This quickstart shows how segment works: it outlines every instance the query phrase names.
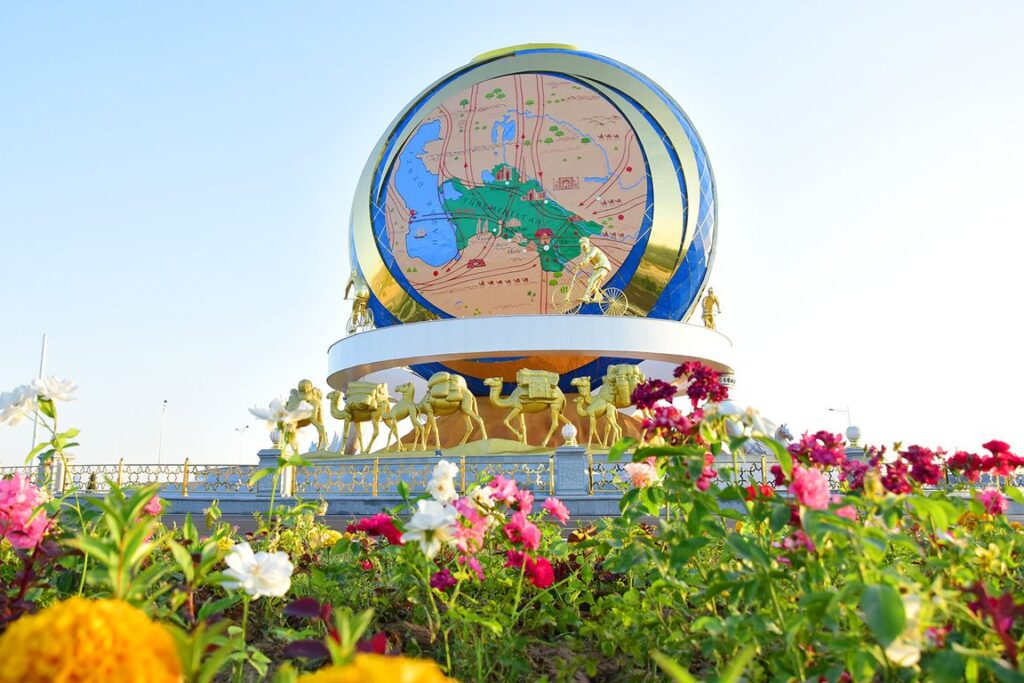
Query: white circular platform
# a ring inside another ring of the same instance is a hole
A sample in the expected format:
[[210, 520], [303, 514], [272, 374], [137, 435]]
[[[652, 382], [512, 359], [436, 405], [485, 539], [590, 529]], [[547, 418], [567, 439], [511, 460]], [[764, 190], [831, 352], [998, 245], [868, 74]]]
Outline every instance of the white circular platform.
[[731, 358], [732, 344], [728, 337], [702, 326], [668, 320], [626, 316], [620, 317], [589, 315], [530, 315], [518, 316], [456, 318], [396, 325], [354, 334], [333, 344], [328, 351], [328, 384], [335, 389], [344, 390], [349, 382], [383, 370], [415, 364], [516, 356], [559, 356], [568, 355], [623, 358], [666, 362], [675, 365], [690, 360], [700, 360], [722, 373], [732, 373]]

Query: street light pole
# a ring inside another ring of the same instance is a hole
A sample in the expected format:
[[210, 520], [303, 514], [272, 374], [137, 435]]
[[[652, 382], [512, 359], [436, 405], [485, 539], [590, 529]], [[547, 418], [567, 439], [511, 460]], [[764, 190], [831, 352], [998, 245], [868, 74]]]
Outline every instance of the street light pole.
[[848, 428], [853, 426], [850, 409], [848, 406], [844, 409], [828, 408], [829, 412], [834, 412], [845, 413], [847, 417], [848, 423]]
[[162, 404], [162, 408], [161, 417], [159, 439], [158, 452], [157, 465], [161, 464], [162, 454], [162, 449], [166, 409], [168, 401], [165, 399]]
[[[44, 374], [47, 343], [47, 334], [43, 332], [38, 377], [41, 380]], [[35, 413], [33, 420], [32, 445], [32, 450], [34, 450], [37, 444], [38, 425], [39, 421], [38, 413]]]

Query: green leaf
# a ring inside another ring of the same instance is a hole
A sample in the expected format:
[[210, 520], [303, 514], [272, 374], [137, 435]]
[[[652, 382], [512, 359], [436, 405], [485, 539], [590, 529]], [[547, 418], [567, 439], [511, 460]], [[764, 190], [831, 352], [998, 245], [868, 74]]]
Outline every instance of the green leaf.
[[948, 501], [920, 496], [908, 497], [907, 501], [917, 514], [929, 521], [937, 531], [945, 531], [959, 516], [959, 512], [955, 506]]
[[1003, 683], [1024, 683], [1024, 674], [1019, 673], [1007, 667], [1004, 662], [988, 657], [980, 657], [976, 660], [984, 668], [993, 674], [997, 679]]
[[173, 540], [169, 540], [168, 544], [175, 560], [185, 576], [186, 582], [191, 583], [194, 579], [195, 570], [191, 555], [183, 546]]
[[770, 520], [770, 527], [772, 532], [778, 532], [791, 520], [791, 511], [788, 505], [782, 504], [774, 504], [772, 510]]
[[263, 469], [256, 471], [250, 478], [248, 482], [248, 487], [252, 487], [259, 481], [265, 477], [275, 472], [275, 468], [263, 468]]
[[726, 542], [736, 555], [763, 569], [768, 569], [771, 565], [771, 560], [767, 554], [759, 547], [738, 534], [734, 534], [729, 536]]
[[108, 542], [83, 534], [68, 542], [71, 546], [77, 548], [87, 555], [95, 559], [103, 565], [108, 565], [113, 563], [117, 557], [117, 550], [108, 543]]
[[791, 455], [784, 445], [771, 438], [764, 438], [760, 441], [767, 445], [775, 454], [781, 468], [787, 479], [790, 479], [792, 475], [792, 468], [793, 464]]
[[954, 651], [945, 650], [936, 653], [924, 661], [924, 667], [928, 675], [928, 679], [937, 683], [957, 683], [964, 680], [964, 662], [962, 657]]
[[631, 448], [635, 446], [638, 442], [635, 438], [627, 436], [614, 444], [611, 448], [607, 457], [607, 462], [617, 462], [621, 460], [624, 453]]
[[53, 401], [48, 399], [42, 399], [38, 401], [40, 412], [52, 419], [55, 419], [55, 407]]
[[697, 679], [690, 674], [686, 669], [676, 662], [659, 651], [655, 650], [650, 653], [652, 658], [662, 670], [667, 675], [676, 683], [697, 683]]
[[644, 562], [647, 558], [647, 553], [646, 549], [638, 545], [630, 545], [625, 547], [618, 553], [611, 557], [605, 562], [604, 567], [610, 571], [616, 573], [626, 573], [632, 568]]
[[886, 647], [892, 643], [902, 632], [905, 626], [906, 618], [902, 600], [898, 591], [889, 584], [877, 584], [866, 586], [861, 597], [860, 605], [866, 623], [879, 643]]
[[751, 644], [742, 650], [731, 662], [719, 678], [719, 683], [737, 683], [740, 679], [744, 671], [755, 655], [757, 650], [756, 644]]
[[698, 553], [700, 549], [709, 543], [710, 539], [703, 537], [692, 537], [672, 544], [671, 549], [670, 560], [674, 567], [680, 568], [688, 562], [694, 556]]
[[50, 446], [50, 442], [43, 442], [34, 447], [27, 455], [25, 461], [26, 463], [30, 463], [36, 455], [42, 451]]
[[1010, 498], [1014, 501], [1020, 504], [1024, 504], [1024, 495], [1019, 488], [1012, 486], [1006, 486], [1004, 489], [1004, 493]]
[[229, 594], [229, 595], [214, 601], [205, 602], [200, 608], [197, 613], [197, 620], [203, 622], [207, 620], [212, 616], [225, 611], [226, 610], [239, 602], [241, 598], [238, 594]]

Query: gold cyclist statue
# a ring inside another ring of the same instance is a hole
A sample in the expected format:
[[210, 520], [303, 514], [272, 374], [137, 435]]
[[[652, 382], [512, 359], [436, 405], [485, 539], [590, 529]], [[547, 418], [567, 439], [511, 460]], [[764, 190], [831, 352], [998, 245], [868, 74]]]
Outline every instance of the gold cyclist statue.
[[[556, 288], [552, 295], [552, 305], [557, 312], [573, 314], [577, 312], [583, 304], [597, 304], [604, 315], [625, 315], [628, 310], [628, 302], [624, 293], [618, 288], [602, 286], [609, 276], [611, 265], [609, 258], [601, 249], [591, 243], [587, 236], [582, 236], [579, 241], [581, 262], [573, 274], [569, 282]], [[585, 266], [590, 266], [593, 270], [585, 281], [583, 277]]]

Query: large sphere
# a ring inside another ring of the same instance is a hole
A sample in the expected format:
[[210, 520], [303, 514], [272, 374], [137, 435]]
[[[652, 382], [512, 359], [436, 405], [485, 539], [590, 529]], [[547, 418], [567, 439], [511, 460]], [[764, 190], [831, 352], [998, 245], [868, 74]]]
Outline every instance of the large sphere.
[[[714, 182], [706, 153], [690, 121], [674, 101], [652, 81], [619, 62], [564, 46], [522, 46], [484, 55], [439, 80], [415, 98], [391, 125], [369, 159], [354, 201], [351, 240], [352, 261], [371, 286], [370, 304], [377, 327], [437, 318], [556, 313], [551, 294], [565, 288], [579, 262], [579, 237], [586, 236], [609, 257], [612, 269], [605, 287], [622, 289], [629, 301], [629, 314], [680, 320], [691, 314], [708, 276], [714, 251], [716, 216]], [[499, 375], [511, 382], [516, 369], [524, 366], [561, 372], [566, 390], [572, 377], [590, 374], [596, 382], [607, 365], [622, 360], [570, 356], [493, 359], [413, 367], [423, 375], [445, 368], [466, 375], [479, 393], [485, 389], [473, 379]], [[602, 314], [597, 305], [586, 305], [578, 315]]]

